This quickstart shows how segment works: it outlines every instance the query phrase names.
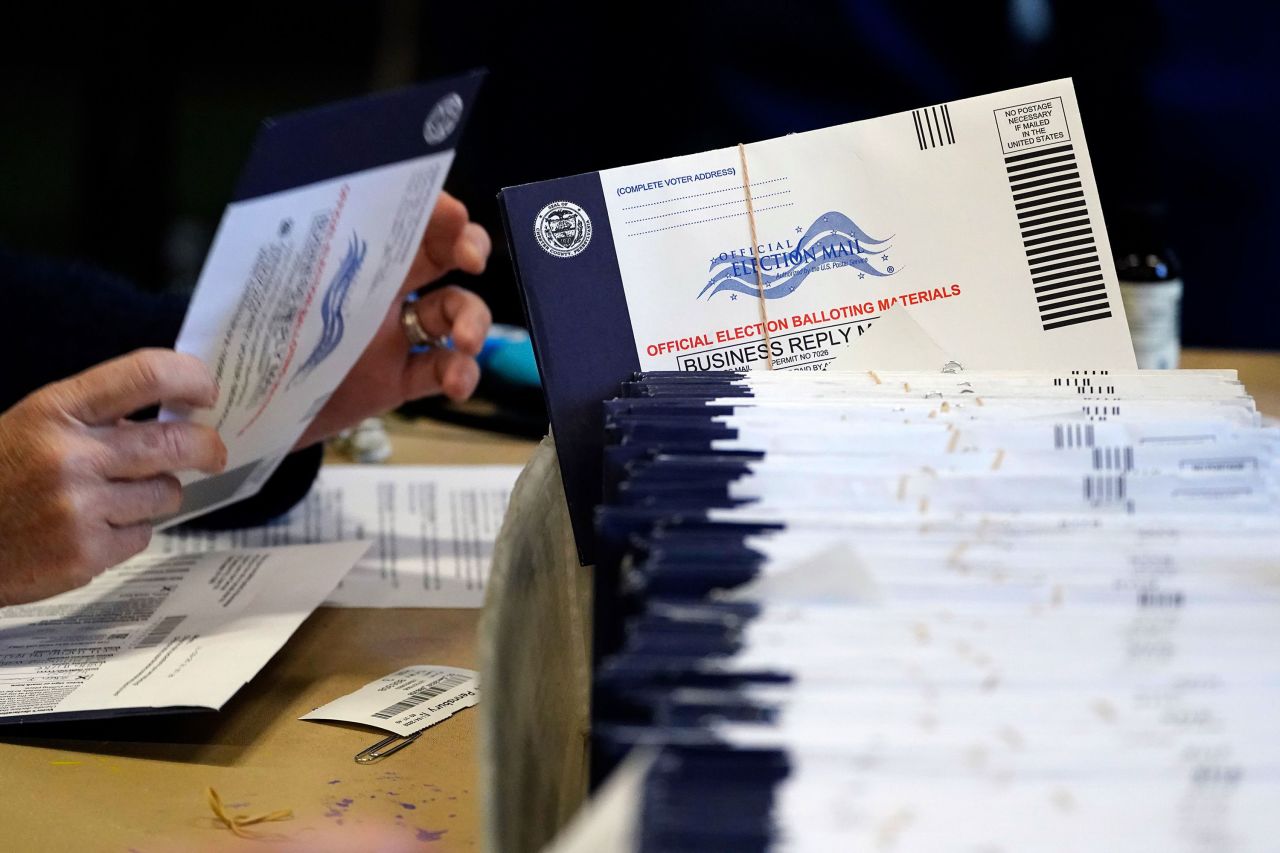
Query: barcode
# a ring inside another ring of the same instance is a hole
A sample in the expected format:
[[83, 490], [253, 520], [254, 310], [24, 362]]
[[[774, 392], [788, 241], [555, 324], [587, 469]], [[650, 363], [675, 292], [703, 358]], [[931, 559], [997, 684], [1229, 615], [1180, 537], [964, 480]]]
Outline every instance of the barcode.
[[1100, 476], [1087, 476], [1083, 478], [1083, 491], [1085, 499], [1096, 505], [1119, 502], [1124, 501], [1126, 496], [1126, 479], [1124, 475], [1118, 475], [1112, 476], [1102, 475]]
[[1054, 387], [1075, 387], [1078, 394], [1107, 394], [1112, 395], [1116, 393], [1114, 385], [1104, 385], [1094, 386], [1092, 380], [1086, 376], [1082, 377], [1071, 376], [1073, 377], [1054, 377]]
[[1134, 456], [1132, 447], [1115, 448], [1093, 448], [1093, 467], [1097, 470], [1119, 470], [1127, 472], [1134, 470]]
[[1094, 428], [1092, 424], [1071, 424], [1067, 425], [1054, 425], [1054, 443], [1056, 449], [1084, 447], [1094, 447]]
[[134, 648], [144, 649], [160, 645], [186, 617], [185, 615], [178, 615], [164, 618], [147, 633]]
[[1089, 406], [1087, 405], [1082, 407], [1082, 411], [1090, 420], [1099, 421], [1104, 421], [1108, 419], [1108, 416], [1118, 416], [1121, 414], [1119, 406]]
[[433, 685], [416, 690], [404, 699], [372, 715], [378, 719], [389, 719], [402, 713], [422, 703], [466, 682], [471, 675], [454, 673], [446, 675]]
[[1043, 328], [1049, 330], [1112, 317], [1102, 270], [1072, 143], [1005, 156], [1015, 210], [1029, 266], [1038, 309]]
[[947, 104], [912, 111], [913, 122], [919, 149], [924, 150], [954, 143], [956, 142]]

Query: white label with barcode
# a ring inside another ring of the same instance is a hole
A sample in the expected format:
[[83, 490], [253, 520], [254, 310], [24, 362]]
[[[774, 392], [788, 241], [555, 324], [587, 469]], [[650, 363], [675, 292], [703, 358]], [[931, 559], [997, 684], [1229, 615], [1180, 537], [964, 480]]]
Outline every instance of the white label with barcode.
[[475, 671], [461, 668], [423, 665], [404, 668], [367, 685], [355, 692], [335, 700], [301, 717], [305, 720], [333, 720], [368, 725], [398, 734], [411, 734], [448, 718], [461, 709], [473, 706], [479, 700], [479, 676]]

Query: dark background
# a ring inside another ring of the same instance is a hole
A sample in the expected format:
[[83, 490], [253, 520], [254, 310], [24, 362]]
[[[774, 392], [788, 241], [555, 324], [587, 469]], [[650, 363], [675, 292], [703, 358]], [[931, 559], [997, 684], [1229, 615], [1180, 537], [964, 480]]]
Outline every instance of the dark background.
[[1167, 241], [1184, 266], [1183, 340], [1186, 345], [1280, 348], [1276, 312], [1280, 299], [1271, 257], [1279, 224], [1278, 13], [1268, 4], [1014, 0], [999, 2], [695, 2], [642, 4], [629, 13], [615, 4], [384, 3], [357, 4], [188, 4], [148, 10], [69, 5], [0, 14], [0, 242], [17, 249], [85, 260], [130, 277], [149, 290], [190, 289], [258, 123], [265, 116], [483, 65], [491, 71], [448, 185], [494, 235], [498, 250], [484, 278], [466, 282], [489, 300], [499, 321], [522, 322], [494, 198], [500, 187], [766, 138], [1063, 76], [1074, 77], [1106, 214], [1118, 251], [1145, 251], [1163, 247], [1123, 245], [1122, 219], [1131, 205], [1158, 205], [1167, 211]]

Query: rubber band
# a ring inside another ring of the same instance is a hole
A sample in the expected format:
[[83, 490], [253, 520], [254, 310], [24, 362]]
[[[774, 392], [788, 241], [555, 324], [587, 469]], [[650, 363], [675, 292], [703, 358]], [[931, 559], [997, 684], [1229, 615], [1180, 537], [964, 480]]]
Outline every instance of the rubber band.
[[216, 819], [226, 826], [233, 834], [240, 838], [251, 839], [264, 837], [262, 833], [246, 830], [244, 827], [260, 823], [293, 819], [293, 813], [291, 809], [283, 809], [255, 816], [239, 815], [231, 815], [226, 809], [221, 798], [214, 788], [207, 787], [207, 801]]
[[773, 371], [773, 362], [764, 288], [761, 268], [756, 225], [744, 144], [739, 143], [738, 148], [742, 170], [743, 188], [747, 211], [755, 273], [758, 289], [759, 305], [764, 342], [766, 346], [766, 368]]

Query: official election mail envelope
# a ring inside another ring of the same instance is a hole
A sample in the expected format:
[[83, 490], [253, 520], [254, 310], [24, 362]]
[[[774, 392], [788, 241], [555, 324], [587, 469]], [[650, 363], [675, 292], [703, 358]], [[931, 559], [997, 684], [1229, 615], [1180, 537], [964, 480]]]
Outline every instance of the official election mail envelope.
[[[190, 416], [217, 429], [228, 449], [227, 471], [214, 477], [186, 474], [182, 509], [169, 525], [256, 493], [355, 363], [388, 311], [411, 264], [451, 164], [457, 142], [484, 74], [477, 72], [265, 121], [219, 227], [175, 347], [202, 358], [214, 373], [221, 391], [216, 407]], [[161, 417], [185, 417], [184, 413], [164, 412]]]
[[506, 189], [500, 199], [548, 400], [579, 548], [589, 541], [589, 513], [599, 496], [600, 404], [632, 370], [822, 370], [893, 308], [903, 307], [929, 340], [967, 368], [1133, 368], [1135, 363], [1073, 87], [1061, 80], [786, 137]]

